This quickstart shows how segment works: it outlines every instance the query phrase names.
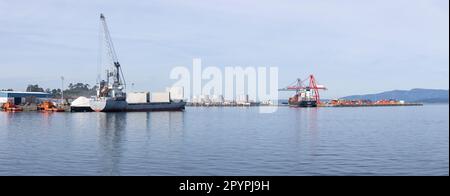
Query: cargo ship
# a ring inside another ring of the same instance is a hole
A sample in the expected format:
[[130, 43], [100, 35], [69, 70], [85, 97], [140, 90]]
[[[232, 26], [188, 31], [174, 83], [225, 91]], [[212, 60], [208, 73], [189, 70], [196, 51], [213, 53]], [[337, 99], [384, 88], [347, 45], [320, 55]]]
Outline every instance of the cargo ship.
[[128, 112], [126, 111], [135, 112], [142, 111], [146, 112], [147, 111], [184, 111], [186, 103], [182, 101], [178, 102], [162, 103], [129, 103], [125, 101], [119, 101], [111, 99], [99, 99], [95, 100], [92, 100], [90, 104], [91, 109], [97, 112]]
[[294, 107], [317, 107], [317, 101], [311, 100], [305, 101], [307, 100], [304, 100], [300, 101], [296, 101], [288, 102], [289, 106]]
[[115, 112], [138, 111], [181, 111], [185, 109], [186, 103], [182, 100], [175, 101], [170, 99], [170, 92], [162, 98], [156, 97], [154, 101], [146, 101], [131, 103], [127, 102], [126, 85], [121, 66], [116, 55], [111, 37], [107, 26], [105, 17], [101, 13], [100, 19], [103, 29], [103, 34], [108, 54], [112, 62], [111, 68], [106, 70], [106, 79], [99, 82], [96, 97], [90, 100], [89, 104], [92, 110], [98, 112]]
[[317, 107], [317, 101], [311, 97], [311, 94], [310, 89], [305, 89], [305, 90], [298, 93], [293, 96], [294, 97], [289, 98], [288, 105], [294, 107]]
[[[182, 100], [174, 100], [170, 98], [170, 92], [154, 93], [153, 92], [151, 100], [150, 98], [150, 93], [129, 93], [124, 97], [114, 96], [116, 97], [106, 96], [102, 96], [102, 90], [99, 90], [100, 95], [90, 101], [90, 106], [93, 111], [100, 112], [135, 112], [144, 111], [142, 112], [151, 111], [183, 111], [185, 108], [186, 102]], [[103, 87], [103, 89], [111, 89], [108, 87]]]
[[[279, 89], [281, 91], [295, 91], [295, 92], [294, 96], [290, 97], [288, 101], [289, 106], [294, 107], [316, 107], [321, 104], [320, 99], [319, 90], [326, 90], [326, 87], [322, 85], [318, 85], [316, 82], [315, 78], [312, 74], [305, 80], [297, 79], [294, 83], [285, 88]], [[309, 80], [309, 85], [302, 84]]]

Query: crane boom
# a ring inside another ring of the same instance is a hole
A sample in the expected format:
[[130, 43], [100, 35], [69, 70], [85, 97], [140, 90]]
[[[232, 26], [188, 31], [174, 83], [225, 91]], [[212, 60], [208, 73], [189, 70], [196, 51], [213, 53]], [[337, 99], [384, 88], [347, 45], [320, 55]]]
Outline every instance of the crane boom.
[[[295, 97], [291, 97], [289, 102], [295, 104], [304, 105], [301, 103], [307, 103], [313, 101], [317, 104], [312, 105], [321, 104], [319, 90], [327, 90], [325, 86], [317, 84], [315, 77], [311, 74], [308, 78], [304, 80], [298, 79], [294, 82], [287, 86], [287, 87], [279, 89], [279, 91], [294, 91], [296, 92], [294, 96]], [[308, 80], [308, 84], [306, 86], [305, 84]]]
[[102, 24], [104, 37], [108, 54], [109, 58], [110, 57], [115, 69], [112, 73], [114, 77], [114, 82], [118, 85], [122, 85], [126, 86], [125, 80], [123, 74], [120, 63], [119, 62], [117, 56], [112, 39], [109, 30], [108, 25], [107, 25], [105, 16], [102, 14], [100, 14], [100, 19]]

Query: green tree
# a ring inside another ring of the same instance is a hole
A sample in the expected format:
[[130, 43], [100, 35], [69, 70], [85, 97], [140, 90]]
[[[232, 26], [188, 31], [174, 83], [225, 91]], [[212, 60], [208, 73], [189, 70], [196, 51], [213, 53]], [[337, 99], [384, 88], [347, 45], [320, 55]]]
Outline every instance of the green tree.
[[97, 86], [93, 86], [91, 89], [89, 84], [79, 83], [71, 83], [68, 85], [68, 89], [64, 90], [64, 97], [69, 98], [76, 98], [80, 96], [87, 96], [85, 97], [94, 96], [96, 93]]
[[32, 85], [31, 84], [27, 86], [26, 91], [27, 92], [44, 92], [44, 89], [40, 87], [37, 84], [33, 85]]

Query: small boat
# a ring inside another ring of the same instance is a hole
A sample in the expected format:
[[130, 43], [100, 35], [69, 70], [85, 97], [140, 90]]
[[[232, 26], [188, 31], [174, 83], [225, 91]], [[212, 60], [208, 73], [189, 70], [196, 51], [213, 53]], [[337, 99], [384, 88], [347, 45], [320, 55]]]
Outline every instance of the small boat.
[[65, 109], [56, 107], [52, 102], [48, 101], [46, 101], [42, 102], [42, 103], [38, 105], [38, 109], [39, 111], [54, 112], [65, 112]]
[[2, 106], [2, 109], [7, 112], [19, 112], [23, 111], [23, 109], [10, 102], [6, 102], [8, 103], [4, 103]]

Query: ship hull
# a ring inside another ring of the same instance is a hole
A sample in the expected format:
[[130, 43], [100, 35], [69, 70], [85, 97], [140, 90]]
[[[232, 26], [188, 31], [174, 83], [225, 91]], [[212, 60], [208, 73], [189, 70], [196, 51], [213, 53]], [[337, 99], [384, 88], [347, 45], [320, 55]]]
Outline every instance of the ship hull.
[[93, 111], [90, 106], [88, 107], [71, 107], [70, 110], [72, 112], [91, 112]]
[[121, 112], [126, 111], [127, 106], [127, 102], [126, 101], [122, 101], [110, 99], [104, 99], [106, 100], [101, 99], [103, 100], [91, 100], [90, 102], [90, 106], [93, 111], [100, 112]]
[[126, 111], [131, 111], [138, 112], [143, 111], [141, 112], [152, 111], [181, 111], [185, 109], [186, 102], [171, 102], [169, 103], [152, 103], [132, 104], [128, 104], [127, 107]]
[[125, 101], [109, 100], [94, 100], [89, 103], [93, 111], [100, 112], [136, 112], [159, 111], [184, 111], [186, 102], [181, 102], [159, 103], [146, 103], [130, 104]]
[[297, 102], [290, 102], [289, 105], [295, 107], [317, 107], [317, 101], [301, 101]]

